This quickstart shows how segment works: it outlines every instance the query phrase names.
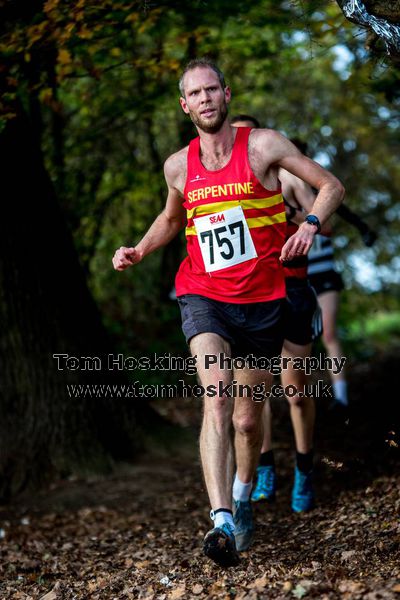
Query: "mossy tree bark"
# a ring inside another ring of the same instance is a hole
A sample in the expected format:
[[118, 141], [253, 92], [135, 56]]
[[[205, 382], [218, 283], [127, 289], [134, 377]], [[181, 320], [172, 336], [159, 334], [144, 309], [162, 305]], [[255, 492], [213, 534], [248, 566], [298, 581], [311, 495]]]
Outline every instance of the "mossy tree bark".
[[[4, 498], [50, 475], [68, 473], [77, 468], [97, 468], [115, 458], [131, 456], [137, 444], [137, 405], [134, 398], [126, 400], [79, 398], [68, 397], [67, 383], [115, 383], [120, 380], [118, 373], [107, 369], [106, 355], [112, 351], [98, 311], [89, 291], [71, 239], [58, 204], [54, 189], [43, 164], [37, 125], [22, 107], [19, 114], [9, 121], [0, 135], [0, 158], [3, 171], [2, 184], [2, 213], [0, 221], [0, 355], [1, 377], [0, 430], [0, 496]], [[102, 370], [59, 370], [53, 354], [65, 354], [78, 357], [99, 357]], [[141, 405], [141, 416], [149, 418], [148, 409]]]

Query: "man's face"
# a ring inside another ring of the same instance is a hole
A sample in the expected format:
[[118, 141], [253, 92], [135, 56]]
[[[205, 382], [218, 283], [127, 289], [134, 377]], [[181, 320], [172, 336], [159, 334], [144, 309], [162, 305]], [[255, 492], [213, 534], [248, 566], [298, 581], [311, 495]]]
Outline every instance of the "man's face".
[[179, 98], [182, 108], [186, 114], [189, 114], [192, 121], [198, 128], [207, 133], [215, 133], [221, 128], [228, 114], [227, 106], [231, 96], [229, 87], [223, 89], [216, 73], [211, 69], [207, 67], [198, 67], [186, 73], [184, 81], [185, 98]]

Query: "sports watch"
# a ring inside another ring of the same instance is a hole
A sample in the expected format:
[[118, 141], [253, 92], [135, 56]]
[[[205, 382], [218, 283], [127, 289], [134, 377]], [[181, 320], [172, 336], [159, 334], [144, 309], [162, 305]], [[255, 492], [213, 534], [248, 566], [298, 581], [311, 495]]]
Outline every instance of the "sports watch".
[[317, 233], [320, 233], [321, 229], [321, 225], [319, 220], [317, 216], [310, 214], [306, 216], [305, 221], [306, 222], [317, 227]]

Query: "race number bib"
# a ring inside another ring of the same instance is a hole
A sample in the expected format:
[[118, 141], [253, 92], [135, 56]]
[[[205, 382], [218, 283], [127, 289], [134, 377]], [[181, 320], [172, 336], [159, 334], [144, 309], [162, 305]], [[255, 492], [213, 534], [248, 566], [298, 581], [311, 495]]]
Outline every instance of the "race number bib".
[[246, 261], [257, 257], [257, 253], [241, 206], [237, 206], [223, 211], [202, 217], [195, 218], [194, 222], [198, 239], [204, 262], [206, 272], [211, 272], [223, 269]]

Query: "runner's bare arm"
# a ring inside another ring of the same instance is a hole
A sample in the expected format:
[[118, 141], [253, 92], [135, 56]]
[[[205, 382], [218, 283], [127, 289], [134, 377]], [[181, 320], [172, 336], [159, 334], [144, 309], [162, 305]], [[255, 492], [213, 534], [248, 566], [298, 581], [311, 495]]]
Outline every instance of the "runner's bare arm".
[[185, 211], [182, 205], [182, 193], [183, 189], [182, 184], [183, 178], [181, 158], [178, 153], [169, 157], [164, 166], [164, 173], [168, 188], [168, 193], [165, 207], [155, 220], [145, 235], [135, 247], [121, 247], [116, 251], [112, 260], [113, 264], [115, 270], [122, 271], [131, 266], [141, 261], [146, 255], [167, 244], [171, 241], [184, 226], [185, 222]]
[[[299, 226], [303, 224], [306, 215], [311, 214], [309, 210], [305, 212], [300, 209], [296, 211], [295, 215], [290, 217], [290, 220], [294, 223]], [[332, 227], [328, 219], [328, 221], [324, 223], [321, 227], [321, 234], [330, 237], [332, 234]], [[288, 211], [286, 214], [288, 220]]]
[[314, 203], [316, 195], [310, 185], [291, 173], [281, 167], [279, 170], [279, 179], [281, 182], [282, 190], [282, 194], [286, 202], [290, 205], [296, 208], [305, 210], [308, 215]]
[[[330, 216], [342, 202], [344, 195], [344, 187], [337, 178], [310, 159], [306, 157], [284, 136], [273, 130], [253, 130], [251, 135], [266, 172], [281, 167], [292, 173], [307, 183], [312, 187], [319, 190], [310, 212], [318, 217], [322, 226]], [[299, 227], [296, 233], [288, 239], [282, 250], [281, 260], [289, 260], [298, 254], [307, 254], [312, 244], [317, 228], [313, 225], [303, 222]]]
[[[279, 171], [279, 177], [282, 187], [282, 194], [285, 200], [289, 205], [287, 212], [287, 217], [290, 213], [290, 220], [294, 223], [300, 226], [304, 221], [306, 215], [311, 213], [315, 202], [316, 194], [310, 185], [291, 173], [281, 168]], [[323, 235], [330, 236], [332, 232], [331, 223], [328, 221], [321, 226], [321, 232]], [[293, 208], [296, 211], [293, 215]]]

